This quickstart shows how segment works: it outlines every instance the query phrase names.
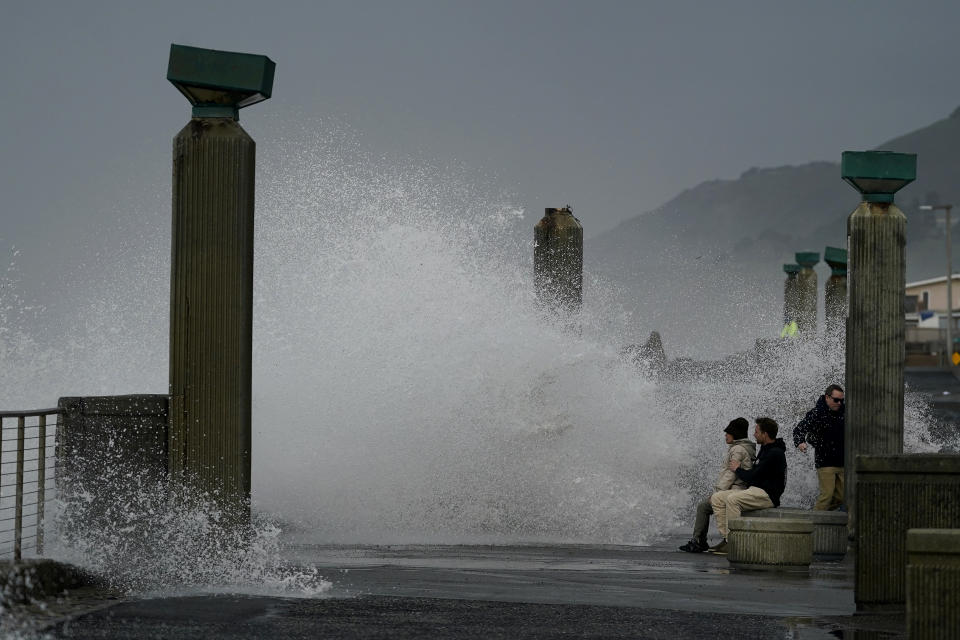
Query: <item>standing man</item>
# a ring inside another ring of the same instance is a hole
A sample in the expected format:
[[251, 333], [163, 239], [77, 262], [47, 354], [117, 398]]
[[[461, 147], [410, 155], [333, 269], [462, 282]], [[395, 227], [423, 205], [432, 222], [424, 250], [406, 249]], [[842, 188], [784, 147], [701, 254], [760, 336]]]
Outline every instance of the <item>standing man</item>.
[[[749, 423], [745, 418], [739, 417], [729, 423], [724, 431], [726, 444], [728, 448], [721, 465], [720, 473], [715, 483], [714, 492], [731, 489], [738, 490], [746, 489], [747, 485], [743, 480], [738, 479], [733, 471], [729, 467], [731, 461], [736, 460], [740, 463], [741, 468], [747, 469], [751, 468], [756, 457], [756, 445], [747, 438]], [[682, 551], [693, 553], [699, 553], [708, 550], [707, 536], [709, 525], [709, 517], [713, 512], [709, 496], [698, 504], [693, 536], [691, 540], [678, 548]]]
[[815, 448], [815, 466], [818, 478], [819, 493], [814, 510], [834, 510], [844, 504], [844, 402], [844, 392], [839, 385], [831, 384], [816, 404], [797, 425], [792, 433], [795, 446], [805, 454], [809, 445]]
[[785, 488], [787, 468], [785, 457], [785, 442], [777, 437], [778, 425], [772, 418], [760, 417], [755, 420], [754, 436], [757, 443], [761, 445], [756, 461], [751, 469], [742, 469], [738, 461], [731, 461], [729, 467], [739, 479], [747, 482], [748, 488], [741, 491], [728, 490], [715, 492], [711, 497], [711, 502], [715, 515], [719, 531], [723, 536], [723, 541], [708, 550], [716, 554], [726, 555], [727, 537], [729, 533], [728, 520], [740, 517], [742, 512], [779, 506], [781, 496]]

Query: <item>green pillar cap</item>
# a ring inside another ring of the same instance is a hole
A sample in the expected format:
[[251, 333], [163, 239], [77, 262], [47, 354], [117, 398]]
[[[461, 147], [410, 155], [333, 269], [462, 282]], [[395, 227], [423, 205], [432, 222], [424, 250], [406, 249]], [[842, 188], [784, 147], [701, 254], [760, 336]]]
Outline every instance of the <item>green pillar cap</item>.
[[171, 44], [167, 75], [167, 79], [186, 97], [193, 107], [193, 117], [230, 117], [237, 120], [239, 109], [271, 98], [275, 67], [275, 63], [265, 56], [252, 54], [222, 51]]
[[847, 271], [847, 250], [839, 248], [827, 246], [824, 253], [824, 261], [831, 267], [832, 275], [845, 275]]
[[801, 270], [801, 266], [798, 264], [783, 264], [783, 271], [789, 275], [791, 274], [795, 275]]
[[916, 154], [889, 152], [891, 151], [845, 151], [842, 153], [841, 172], [842, 178], [861, 193], [865, 202], [892, 202], [897, 191], [916, 179]]
[[807, 267], [811, 268], [820, 262], [820, 254], [817, 252], [797, 252], [795, 255], [796, 262], [803, 267]]

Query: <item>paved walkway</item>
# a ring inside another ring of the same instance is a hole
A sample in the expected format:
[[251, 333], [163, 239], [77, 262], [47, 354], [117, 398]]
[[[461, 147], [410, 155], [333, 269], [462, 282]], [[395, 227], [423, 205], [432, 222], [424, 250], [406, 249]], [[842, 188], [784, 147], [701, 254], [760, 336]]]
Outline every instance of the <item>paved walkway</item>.
[[851, 562], [814, 564], [809, 576], [730, 571], [725, 557], [675, 552], [679, 539], [654, 547], [575, 545], [506, 546], [404, 546], [376, 547], [299, 546], [288, 550], [291, 563], [318, 567], [334, 587], [322, 599], [216, 594], [132, 599], [54, 624], [49, 630], [53, 638], [556, 638], [779, 638], [804, 639], [853, 637], [854, 631], [874, 631], [876, 638], [904, 638], [902, 617], [854, 616]]

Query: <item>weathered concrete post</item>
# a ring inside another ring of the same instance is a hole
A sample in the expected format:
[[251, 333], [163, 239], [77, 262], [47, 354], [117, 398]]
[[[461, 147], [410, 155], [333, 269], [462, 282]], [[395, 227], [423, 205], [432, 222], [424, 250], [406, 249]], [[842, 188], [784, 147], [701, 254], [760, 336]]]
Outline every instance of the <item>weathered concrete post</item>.
[[857, 455], [902, 453], [903, 442], [905, 327], [904, 318], [906, 217], [893, 202], [895, 192], [916, 178], [916, 155], [881, 151], [853, 152], [847, 151], [842, 154], [841, 172], [844, 179], [862, 194], [863, 201], [848, 218], [849, 274], [849, 303], [846, 347], [845, 498], [849, 511], [851, 533], [856, 531], [856, 477], [855, 460]]
[[171, 480], [217, 496], [226, 513], [240, 520], [248, 518], [251, 481], [251, 385], [255, 143], [237, 122], [238, 109], [266, 99], [271, 95], [275, 64], [264, 56], [217, 51], [172, 45], [167, 77], [193, 104], [192, 119], [173, 141], [173, 207], [170, 346], [170, 415], [169, 448]]
[[813, 268], [821, 260], [818, 252], [799, 252], [794, 255], [801, 268], [796, 278], [797, 296], [797, 316], [798, 330], [801, 336], [808, 338], [815, 337], [817, 330], [817, 315], [818, 311], [817, 298], [818, 281], [816, 273]]
[[569, 206], [559, 208], [546, 208], [544, 217], [534, 226], [534, 270], [537, 301], [544, 307], [556, 313], [569, 316], [577, 313], [582, 305], [583, 228], [578, 219], [574, 217]]
[[831, 337], [838, 337], [842, 335], [847, 312], [847, 250], [829, 246], [825, 248], [824, 260], [831, 268], [831, 275], [825, 286], [825, 322], [827, 335]]
[[906, 572], [906, 617], [908, 637], [912, 639], [946, 640], [960, 635], [960, 529], [918, 529], [907, 530], [906, 542], [908, 561]]
[[783, 270], [786, 274], [786, 279], [784, 285], [784, 331], [792, 336], [794, 331], [788, 330], [793, 322], [794, 329], [797, 322], [798, 308], [798, 275], [801, 269], [800, 265], [796, 264], [783, 264]]

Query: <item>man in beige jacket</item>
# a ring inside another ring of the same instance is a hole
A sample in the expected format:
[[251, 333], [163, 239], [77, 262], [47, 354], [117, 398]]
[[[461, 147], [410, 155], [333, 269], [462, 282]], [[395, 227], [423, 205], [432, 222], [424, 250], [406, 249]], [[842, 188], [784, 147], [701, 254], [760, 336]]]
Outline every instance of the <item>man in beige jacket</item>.
[[751, 469], [743, 469], [737, 461], [730, 461], [730, 470], [736, 473], [737, 478], [746, 482], [747, 490], [731, 490], [715, 492], [711, 497], [712, 506], [716, 519], [718, 530], [724, 538], [719, 544], [707, 550], [713, 554], [727, 554], [728, 521], [740, 517], [742, 512], [767, 508], [778, 507], [785, 488], [787, 476], [787, 465], [785, 457], [786, 446], [782, 438], [777, 438], [778, 426], [776, 421], [768, 417], [758, 417], [755, 422], [754, 436], [757, 444], [761, 445]]
[[[715, 483], [714, 492], [729, 490], [741, 490], [746, 488], [746, 483], [736, 477], [735, 472], [730, 469], [730, 462], [735, 461], [739, 462], [740, 468], [747, 469], [751, 468], [756, 457], [756, 446], [747, 436], [749, 425], [748, 421], [741, 416], [729, 423], [724, 432], [728, 448], [723, 460], [720, 473]], [[708, 550], [707, 536], [710, 515], [714, 513], [711, 501], [709, 497], [698, 504], [695, 525], [692, 539], [678, 549], [682, 551], [694, 553], [699, 553]]]

